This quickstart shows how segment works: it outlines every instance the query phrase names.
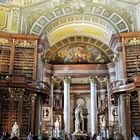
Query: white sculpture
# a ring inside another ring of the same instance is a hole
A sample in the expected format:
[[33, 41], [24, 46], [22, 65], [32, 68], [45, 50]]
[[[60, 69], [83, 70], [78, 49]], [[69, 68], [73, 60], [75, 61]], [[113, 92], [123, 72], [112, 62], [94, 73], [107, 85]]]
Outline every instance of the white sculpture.
[[55, 136], [56, 138], [60, 137], [60, 123], [58, 118], [57, 118], [54, 124], [55, 128]]
[[20, 133], [19, 135], [19, 127], [17, 123], [18, 122], [15, 122], [12, 128], [11, 138], [12, 137], [19, 137]]
[[[73, 133], [81, 133], [82, 132], [83, 128], [83, 120], [82, 109], [82, 105], [80, 104], [76, 107], [75, 112], [75, 132]], [[80, 124], [82, 121], [82, 130], [80, 128]]]

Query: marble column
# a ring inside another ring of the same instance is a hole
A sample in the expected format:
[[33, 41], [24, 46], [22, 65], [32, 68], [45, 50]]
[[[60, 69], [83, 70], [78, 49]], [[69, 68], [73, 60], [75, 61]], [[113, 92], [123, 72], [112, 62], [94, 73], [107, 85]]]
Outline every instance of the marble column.
[[65, 132], [67, 135], [70, 131], [70, 78], [68, 77], [66, 78], [64, 78], [64, 126]]
[[37, 94], [33, 93], [31, 96], [31, 102], [32, 100], [31, 105], [31, 132], [33, 132], [34, 134], [35, 130], [35, 122], [34, 124], [35, 120], [35, 114], [36, 102], [36, 98]]
[[116, 79], [116, 74], [115, 67], [115, 63], [109, 63], [107, 64], [109, 72], [110, 81], [115, 81]]
[[130, 94], [126, 93], [125, 94], [121, 94], [120, 97], [120, 114], [121, 128], [121, 132], [124, 137], [125, 140], [130, 140], [131, 138], [131, 118], [130, 114], [131, 116], [130, 112], [131, 114], [130, 107]]
[[97, 95], [96, 82], [95, 78], [90, 78], [90, 83], [91, 97], [91, 131], [92, 137], [96, 132], [97, 134]]
[[[51, 80], [51, 111], [53, 117], [54, 115], [53, 113], [55, 112], [53, 112], [54, 102], [54, 77], [52, 75]], [[52, 116], [51, 121], [51, 125], [53, 126], [54, 124], [54, 119]], [[53, 137], [53, 133], [51, 133], [52, 138]], [[52, 128], [53, 128], [53, 127], [52, 127]]]

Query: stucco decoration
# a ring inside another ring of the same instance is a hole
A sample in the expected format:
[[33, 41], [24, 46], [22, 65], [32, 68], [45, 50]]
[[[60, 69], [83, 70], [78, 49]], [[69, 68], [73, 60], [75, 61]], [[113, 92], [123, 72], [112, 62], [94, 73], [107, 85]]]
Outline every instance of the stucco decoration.
[[[29, 19], [29, 28], [31, 28], [30, 33], [33, 34], [40, 34], [40, 30], [44, 30], [51, 26], [52, 23], [52, 21], [55, 26], [58, 24], [54, 24], [54, 21], [56, 21], [61, 18], [64, 17], [66, 18], [66, 21], [63, 21], [62, 24], [65, 22], [66, 24], [69, 20], [70, 21], [69, 19], [67, 19], [70, 14], [71, 17], [71, 22], [73, 22], [76, 20], [81, 20], [78, 18], [74, 18], [74, 16], [79, 16], [79, 14], [83, 14], [80, 16], [91, 15], [90, 17], [94, 16], [95, 17], [99, 17], [98, 21], [99, 20], [104, 19], [108, 24], [112, 25], [116, 32], [127, 32], [132, 30], [132, 23], [130, 20], [131, 18], [129, 14], [125, 14], [124, 16], [124, 12], [120, 9], [115, 9], [107, 6], [94, 3], [90, 2], [92, 3], [87, 2], [89, 3], [84, 3], [84, 11], [81, 13], [76, 14], [71, 6], [71, 4], [63, 4], [53, 8], [52, 10], [41, 10], [37, 13], [33, 13]], [[41, 24], [40, 19], [41, 21], [43, 17], [46, 21], [47, 21], [45, 25], [41, 25], [40, 22]], [[39, 30], [35, 30], [38, 26], [42, 29]], [[59, 22], [59, 27], [61, 24], [61, 22]], [[39, 18], [43, 15], [45, 15], [41, 18]], [[90, 18], [87, 18], [87, 22], [88, 20]], [[86, 20], [85, 18], [85, 20], [84, 23]], [[83, 22], [82, 19], [81, 21]], [[52, 27], [51, 29], [53, 29]]]
[[8, 9], [4, 7], [0, 6], [0, 30], [2, 30], [7, 27], [8, 13]]

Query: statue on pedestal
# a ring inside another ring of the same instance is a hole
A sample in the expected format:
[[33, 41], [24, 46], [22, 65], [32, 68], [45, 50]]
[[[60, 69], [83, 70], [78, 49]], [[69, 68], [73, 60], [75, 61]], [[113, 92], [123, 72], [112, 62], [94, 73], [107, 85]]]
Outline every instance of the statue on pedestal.
[[56, 138], [60, 137], [60, 123], [58, 118], [57, 118], [54, 124], [55, 128], [55, 136]]
[[[83, 132], [83, 128], [84, 128], [83, 124], [84, 120], [83, 122], [82, 108], [82, 105], [80, 104], [79, 103], [75, 110], [75, 132], [73, 133], [79, 133]], [[79, 126], [82, 126], [82, 130], [81, 131], [81, 127]], [[82, 125], [80, 125], [81, 124], [82, 122]]]
[[20, 133], [19, 135], [19, 127], [17, 123], [18, 122], [15, 122], [12, 128], [11, 138], [15, 137], [19, 137]]

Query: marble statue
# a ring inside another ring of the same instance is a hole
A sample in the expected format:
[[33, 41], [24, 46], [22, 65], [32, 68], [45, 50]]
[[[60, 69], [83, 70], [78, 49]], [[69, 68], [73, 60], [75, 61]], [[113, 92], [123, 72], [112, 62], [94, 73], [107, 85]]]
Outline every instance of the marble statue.
[[60, 137], [60, 123], [58, 118], [57, 118], [54, 124], [55, 128], [55, 136], [56, 138]]
[[27, 137], [27, 140], [33, 140], [33, 135], [31, 131]]
[[76, 107], [75, 112], [75, 133], [81, 133], [82, 131], [80, 127], [80, 123], [82, 122], [82, 130], [83, 128], [83, 121], [82, 108], [81, 104], [80, 104]]
[[19, 137], [19, 127], [17, 123], [16, 121], [12, 127], [12, 130], [11, 137]]

